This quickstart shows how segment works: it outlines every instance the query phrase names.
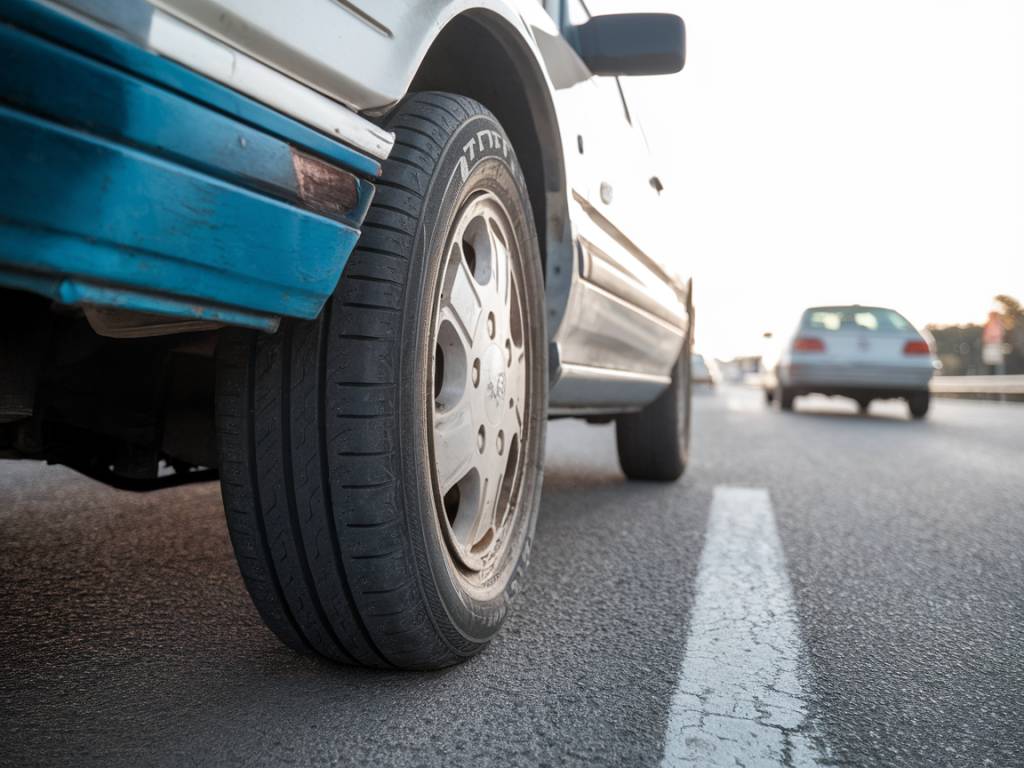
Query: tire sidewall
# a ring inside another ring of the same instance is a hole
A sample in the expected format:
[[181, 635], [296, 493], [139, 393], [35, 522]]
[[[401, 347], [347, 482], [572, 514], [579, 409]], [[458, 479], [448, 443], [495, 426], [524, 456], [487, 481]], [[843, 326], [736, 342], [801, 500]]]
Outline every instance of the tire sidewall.
[[[540, 495], [547, 394], [546, 336], [540, 256], [525, 184], [510, 143], [496, 120], [488, 112], [471, 116], [461, 124], [443, 150], [424, 201], [415, 240], [403, 316], [403, 345], [401, 357], [400, 434], [406, 437], [400, 447], [407, 527], [420, 585], [439, 633], [456, 655], [471, 655], [495, 635], [507, 614], [509, 603], [521, 586], [530, 557]], [[522, 475], [518, 509], [508, 534], [510, 539], [486, 589], [475, 589], [460, 578], [447, 551], [433, 490], [430, 447], [432, 425], [430, 375], [432, 360], [430, 345], [435, 319], [444, 247], [448, 233], [463, 203], [477, 190], [493, 191], [506, 208], [523, 262], [520, 266], [525, 337], [530, 344], [527, 395], [533, 406], [527, 420], [522, 456]]]

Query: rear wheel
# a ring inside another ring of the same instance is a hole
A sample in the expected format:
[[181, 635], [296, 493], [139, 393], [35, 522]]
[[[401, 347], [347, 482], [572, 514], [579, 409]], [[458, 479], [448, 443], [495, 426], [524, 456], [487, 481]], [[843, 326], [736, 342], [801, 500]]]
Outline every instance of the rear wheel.
[[625, 475], [630, 479], [666, 482], [675, 481], [684, 473], [688, 460], [691, 426], [692, 399], [691, 358], [692, 314], [689, 329], [680, 355], [673, 369], [669, 387], [652, 403], [637, 413], [620, 415], [616, 421], [617, 448], [620, 464]]
[[872, 400], [869, 398], [857, 398], [858, 409], [861, 414], [867, 414]]
[[522, 174], [501, 125], [482, 106], [466, 98], [431, 92], [408, 97], [387, 121], [397, 136], [356, 250], [350, 258], [334, 295], [316, 321], [286, 323], [276, 335], [224, 334], [218, 348], [218, 419], [223, 493], [232, 540], [245, 582], [264, 621], [288, 646], [344, 662], [380, 667], [435, 668], [453, 664], [480, 651], [498, 631], [527, 568], [539, 501], [546, 408], [547, 367], [539, 251]]
[[922, 419], [927, 415], [930, 404], [930, 393], [924, 392], [919, 393], [914, 393], [908, 396], [907, 400], [911, 416], [915, 419]]
[[792, 411], [793, 409], [795, 398], [795, 394], [789, 389], [779, 384], [775, 397], [779, 404], [782, 411]]

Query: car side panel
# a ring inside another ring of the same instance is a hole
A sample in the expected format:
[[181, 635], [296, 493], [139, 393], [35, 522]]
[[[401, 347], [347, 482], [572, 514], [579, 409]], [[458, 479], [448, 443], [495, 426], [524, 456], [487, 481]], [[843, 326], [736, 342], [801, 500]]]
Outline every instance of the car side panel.
[[[546, 60], [560, 64], [552, 79], [566, 154], [567, 179], [571, 190], [570, 215], [577, 255], [573, 270], [574, 283], [563, 320], [554, 337], [566, 373], [551, 387], [551, 405], [556, 412], [581, 406], [581, 395], [596, 395], [596, 387], [580, 387], [576, 379], [584, 368], [591, 378], [607, 378], [611, 390], [627, 388], [622, 371], [637, 376], [637, 387], [651, 389], [653, 381], [667, 387], [671, 368], [681, 349], [688, 321], [686, 287], [681, 278], [665, 273], [664, 258], [654, 257], [666, 242], [657, 230], [661, 223], [661, 201], [650, 181], [650, 160], [640, 132], [635, 130], [615, 78], [594, 78], [562, 35], [542, 46]], [[610, 393], [603, 392], [587, 405], [610, 408]]]
[[[622, 391], [622, 403], [635, 407], [628, 378], [634, 373], [647, 398], [653, 380], [666, 386], [686, 329], [685, 282], [663, 271], [664, 260], [651, 256], [659, 244], [653, 228], [659, 219], [657, 195], [648, 183], [650, 165], [618, 103], [620, 118], [613, 130], [602, 128], [610, 90], [599, 88], [542, 4], [533, 0], [419, 0], [409, 3], [323, 0], [297, 0], [288, 4], [270, 0], [153, 0], [157, 6], [281, 72], [361, 112], [383, 111], [402, 98], [436, 35], [459, 13], [492, 14], [514, 30], [542, 73], [560, 142], [566, 182], [548, 201], [547, 284], [551, 340], [557, 345], [552, 358], [566, 365], [553, 371], [552, 404], [556, 407], [610, 407], [608, 391], [593, 403], [581, 401], [579, 393], [593, 388], [559, 387], [560, 378], [570, 379], [582, 366], [588, 380], [608, 378], [610, 392]], [[601, 202], [602, 173], [614, 166], [611, 203]]]
[[527, 39], [532, 39], [531, 26], [553, 29], [553, 22], [536, 0], [522, 0], [512, 3], [501, 0], [420, 0], [380, 2], [369, 0], [152, 0], [153, 4], [357, 111], [383, 110], [403, 97], [431, 43], [453, 17], [475, 8], [496, 13], [518, 28]]

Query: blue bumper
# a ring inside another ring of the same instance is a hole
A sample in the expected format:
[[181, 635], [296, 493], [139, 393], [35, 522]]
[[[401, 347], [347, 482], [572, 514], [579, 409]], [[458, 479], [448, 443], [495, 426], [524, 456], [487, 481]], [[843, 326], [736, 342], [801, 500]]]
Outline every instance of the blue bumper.
[[378, 162], [254, 101], [121, 38], [29, 0], [6, 0], [0, 7], [0, 286], [32, 291], [69, 304], [84, 303], [274, 330], [282, 316], [315, 317], [336, 285], [370, 203]]

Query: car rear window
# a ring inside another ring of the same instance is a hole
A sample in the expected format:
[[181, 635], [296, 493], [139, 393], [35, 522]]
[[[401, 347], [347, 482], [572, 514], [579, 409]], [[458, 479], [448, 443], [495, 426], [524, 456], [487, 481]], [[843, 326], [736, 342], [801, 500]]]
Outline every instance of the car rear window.
[[855, 330], [860, 332], [871, 331], [907, 331], [911, 326], [907, 320], [893, 310], [859, 307], [828, 307], [808, 310], [804, 316], [802, 326], [806, 330], [827, 331]]

